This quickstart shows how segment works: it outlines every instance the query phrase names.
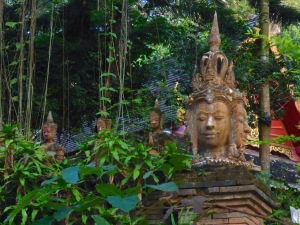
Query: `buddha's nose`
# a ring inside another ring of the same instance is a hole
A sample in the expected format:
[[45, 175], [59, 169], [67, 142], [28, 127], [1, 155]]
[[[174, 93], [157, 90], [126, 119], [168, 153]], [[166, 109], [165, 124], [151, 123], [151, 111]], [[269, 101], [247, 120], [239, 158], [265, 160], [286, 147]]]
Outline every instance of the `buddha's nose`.
[[208, 118], [206, 126], [210, 128], [213, 128], [214, 126], [214, 121], [212, 116], [208, 116], [210, 117]]

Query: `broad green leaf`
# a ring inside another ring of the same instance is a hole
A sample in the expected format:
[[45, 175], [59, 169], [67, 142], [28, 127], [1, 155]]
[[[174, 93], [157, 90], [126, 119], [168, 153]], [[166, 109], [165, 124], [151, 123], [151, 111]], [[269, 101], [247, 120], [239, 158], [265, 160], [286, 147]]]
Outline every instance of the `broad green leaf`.
[[126, 212], [128, 212], [134, 209], [139, 202], [140, 201], [137, 195], [133, 195], [133, 196], [122, 197], [116, 196], [109, 196], [107, 197], [107, 201], [114, 207], [118, 208], [123, 211]]
[[8, 146], [14, 141], [11, 139], [6, 139], [5, 142], [5, 147], [8, 148]]
[[121, 186], [125, 185], [132, 176], [133, 174], [133, 172], [129, 172], [123, 180], [122, 179]]
[[15, 28], [16, 26], [17, 24], [18, 26], [19, 22], [6, 22], [5, 25], [12, 28]]
[[19, 180], [22, 186], [24, 187], [25, 185], [25, 178], [24, 177], [20, 177]]
[[80, 167], [79, 174], [80, 172], [80, 176], [92, 175], [93, 174], [100, 176], [102, 175], [103, 171], [101, 167], [97, 167], [83, 166], [85, 167]]
[[54, 219], [58, 221], [60, 221], [66, 217], [67, 217], [67, 215], [71, 212], [72, 208], [73, 207], [65, 207], [63, 208], [62, 208], [57, 211], [53, 214]]
[[111, 140], [108, 142], [109, 149], [112, 149], [115, 142]]
[[85, 198], [83, 203], [76, 205], [75, 210], [83, 211], [88, 209], [88, 208], [97, 206], [101, 205], [104, 201], [104, 199], [102, 198], [97, 197], [93, 196], [88, 196], [90, 197]]
[[142, 99], [140, 98], [135, 98], [137, 99], [133, 99], [132, 101], [137, 104], [142, 104]]
[[101, 86], [100, 91], [106, 91], [117, 92], [117, 90], [113, 88], [109, 87], [102, 87]]
[[122, 191], [124, 195], [124, 196], [128, 196], [137, 195], [141, 193], [142, 191], [142, 187], [143, 186], [139, 185], [138, 186], [126, 189]]
[[143, 179], [146, 179], [151, 176], [151, 174], [155, 171], [148, 171], [145, 175], [144, 173]]
[[10, 85], [12, 85], [16, 83], [17, 83], [17, 78], [14, 78], [10, 80]]
[[130, 156], [129, 154], [125, 159], [124, 163], [126, 164], [130, 163], [129, 162], [132, 158], [131, 154]]
[[31, 225], [52, 225], [52, 224], [55, 219], [54, 220], [53, 216], [49, 216], [51, 217], [48, 217], [40, 219], [33, 224]]
[[100, 111], [102, 112], [97, 112], [96, 115], [109, 116], [109, 113], [108, 112]]
[[136, 180], [137, 178], [140, 174], [140, 173], [139, 169], [135, 168], [133, 174], [133, 179]]
[[78, 203], [81, 199], [81, 196], [78, 190], [76, 189], [72, 189], [72, 192], [75, 197], [75, 198]]
[[127, 144], [121, 140], [118, 140], [118, 144], [120, 144], [120, 146], [124, 149], [128, 150], [129, 148]]
[[97, 215], [93, 215], [92, 217], [94, 220], [95, 221], [95, 225], [110, 225], [110, 223], [109, 223], [103, 218]]
[[109, 32], [111, 36], [113, 36], [114, 38], [118, 38], [117, 37], [116, 33], [110, 32]]
[[18, 96], [13, 96], [12, 99], [12, 101], [16, 102], [17, 100], [18, 102]]
[[16, 50], [20, 49], [21, 45], [20, 43], [15, 43], [16, 49]]
[[39, 211], [40, 210], [34, 209], [31, 214], [31, 220], [34, 221], [36, 216]]
[[115, 59], [113, 57], [109, 57], [105, 59], [108, 61], [106, 62], [110, 63], [114, 61]]
[[144, 160], [144, 164], [145, 162], [152, 170], [154, 166], [151, 160], [147, 158], [147, 159]]
[[111, 184], [97, 184], [96, 187], [97, 192], [101, 194], [101, 195], [105, 197], [110, 196], [121, 196], [122, 194], [121, 190], [118, 189], [115, 185]]
[[101, 75], [102, 77], [111, 76], [115, 77], [117, 76], [113, 73], [102, 73]]
[[105, 101], [111, 103], [111, 99], [106, 97], [101, 97], [100, 99], [101, 101]]
[[14, 61], [12, 62], [7, 66], [13, 66], [18, 64], [18, 61]]
[[24, 209], [23, 207], [22, 212], [22, 225], [25, 225], [27, 221], [28, 217], [25, 207]]
[[42, 184], [43, 185], [51, 184], [52, 182], [57, 180], [59, 178], [56, 176], [48, 180], [43, 181]]
[[111, 171], [116, 169], [117, 167], [114, 165], [104, 165], [106, 166], [102, 166], [102, 169], [105, 171]]
[[119, 161], [119, 156], [118, 151], [114, 150], [115, 151], [111, 151], [111, 153], [116, 160]]
[[177, 185], [173, 182], [167, 182], [169, 183], [165, 183], [156, 185], [144, 185], [147, 187], [162, 191], [171, 192], [175, 192], [179, 190], [178, 185]]
[[129, 101], [125, 100], [121, 101], [121, 104], [124, 105], [129, 105], [131, 103]]
[[68, 183], [72, 184], [76, 184], [79, 180], [79, 167], [77, 166], [73, 166], [75, 167], [70, 167], [65, 169], [61, 171], [62, 175], [62, 178]]
[[85, 224], [87, 223], [87, 215], [86, 214], [82, 214], [81, 218], [84, 225]]

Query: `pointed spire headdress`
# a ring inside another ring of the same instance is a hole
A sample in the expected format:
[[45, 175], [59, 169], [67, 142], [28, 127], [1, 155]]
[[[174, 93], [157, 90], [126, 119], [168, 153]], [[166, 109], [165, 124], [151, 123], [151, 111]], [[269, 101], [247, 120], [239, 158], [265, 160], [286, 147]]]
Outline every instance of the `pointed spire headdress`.
[[49, 111], [46, 121], [43, 125], [42, 128], [46, 127], [50, 127], [51, 129], [52, 130], [57, 131], [58, 126], [57, 125], [56, 123], [55, 125], [53, 118], [52, 113], [53, 112]]
[[233, 62], [228, 67], [228, 60], [225, 54], [219, 51], [219, 49], [221, 42], [218, 23], [217, 15], [215, 12], [210, 34], [208, 38], [208, 42], [210, 51], [204, 54], [201, 60], [200, 66], [201, 78], [193, 77], [192, 85], [194, 92], [190, 97], [187, 102], [189, 104], [193, 104], [193, 102], [201, 99], [205, 100], [209, 103], [214, 101], [219, 98], [222, 98], [223, 100], [231, 102], [232, 100], [234, 90], [233, 90], [236, 86], [235, 80], [233, 72]]

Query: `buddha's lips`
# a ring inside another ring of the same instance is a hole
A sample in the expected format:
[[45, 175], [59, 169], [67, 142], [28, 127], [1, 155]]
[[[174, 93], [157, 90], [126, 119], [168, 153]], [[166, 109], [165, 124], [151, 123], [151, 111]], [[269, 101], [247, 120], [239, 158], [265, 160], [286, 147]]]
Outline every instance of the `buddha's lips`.
[[200, 133], [202, 134], [207, 138], [214, 138], [218, 136], [220, 132], [204, 132]]

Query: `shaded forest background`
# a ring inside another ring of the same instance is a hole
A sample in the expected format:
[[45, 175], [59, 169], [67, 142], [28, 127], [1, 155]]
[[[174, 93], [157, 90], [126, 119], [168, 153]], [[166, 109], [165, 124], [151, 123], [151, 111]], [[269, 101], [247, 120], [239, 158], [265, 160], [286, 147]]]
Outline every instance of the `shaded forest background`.
[[[261, 83], [270, 82], [273, 115], [278, 117], [282, 115], [282, 105], [290, 99], [299, 97], [299, 85], [300, 37], [299, 22], [300, 14], [298, 1], [278, 0], [270, 0], [271, 36], [271, 46], [276, 45], [275, 51], [270, 51], [270, 64], [267, 68], [269, 76], [263, 78], [258, 55], [259, 46], [258, 15], [258, 1], [234, 0], [213, 1], [199, 0], [180, 1], [92, 0], [46, 0], [20, 1], [6, 0], [0, 8], [1, 56], [1, 97], [0, 112], [1, 120], [6, 123], [17, 123], [27, 133], [40, 128], [49, 110], [53, 112], [55, 121], [59, 124], [60, 132], [78, 133], [84, 122], [90, 124], [101, 107], [105, 105], [118, 130], [122, 129], [125, 120], [129, 122], [137, 118], [141, 120], [146, 117], [156, 98], [175, 111], [184, 105], [184, 98], [191, 92], [190, 81], [193, 74], [196, 70], [203, 53], [208, 51], [207, 39], [214, 12], [218, 13], [220, 30], [222, 42], [221, 49], [235, 65], [235, 75], [241, 91], [247, 91], [251, 106], [249, 113], [254, 127], [259, 110], [257, 98]], [[175, 91], [167, 82], [169, 74], [177, 78], [178, 85]]]

